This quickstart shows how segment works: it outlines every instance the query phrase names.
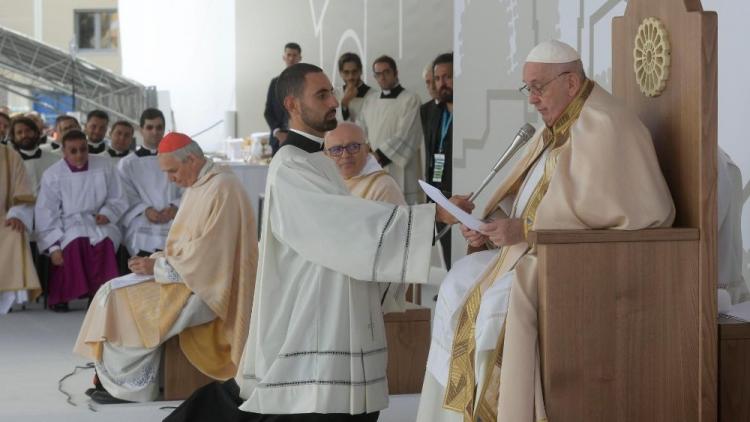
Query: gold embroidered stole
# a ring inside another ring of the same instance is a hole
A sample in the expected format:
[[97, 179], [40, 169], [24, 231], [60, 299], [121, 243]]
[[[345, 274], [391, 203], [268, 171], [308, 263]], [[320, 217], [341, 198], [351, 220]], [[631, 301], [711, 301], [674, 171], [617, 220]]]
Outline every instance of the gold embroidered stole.
[[[475, 355], [476, 347], [475, 338], [476, 320], [479, 310], [483, 292], [490, 288], [497, 278], [513, 268], [514, 264], [530, 249], [526, 243], [503, 247], [499, 258], [495, 263], [493, 269], [482, 276], [471, 292], [461, 311], [453, 342], [448, 381], [443, 406], [444, 408], [462, 413], [465, 421], [474, 421], [476, 416], [481, 421], [494, 421], [497, 417], [497, 393], [493, 387], [493, 397], [486, 397], [490, 400], [480, 400], [476, 415], [474, 411], [477, 382], [475, 378]], [[537, 184], [521, 215], [525, 235], [533, 226], [537, 209], [549, 186], [562, 147], [569, 138], [570, 128], [579, 116], [585, 102], [593, 88], [593, 82], [587, 80], [581, 89], [552, 127], [546, 127], [542, 135], [544, 143], [543, 151], [550, 148], [546, 161], [542, 178]], [[493, 366], [487, 373], [479, 397], [484, 399], [491, 380], [495, 381], [499, 390], [499, 369], [502, 359], [502, 350], [504, 342], [505, 324], [503, 324], [496, 348], [490, 361]], [[530, 166], [537, 160], [531, 160]], [[523, 174], [529, 174], [526, 168]]]

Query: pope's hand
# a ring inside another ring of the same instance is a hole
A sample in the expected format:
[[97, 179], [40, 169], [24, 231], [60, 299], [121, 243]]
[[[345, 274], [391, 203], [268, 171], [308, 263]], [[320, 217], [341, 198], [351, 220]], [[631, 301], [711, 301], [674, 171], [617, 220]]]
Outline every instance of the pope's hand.
[[128, 260], [128, 268], [134, 273], [140, 275], [154, 275], [154, 270], [155, 260], [150, 258], [144, 257], [135, 257]]
[[104, 225], [109, 224], [110, 220], [104, 215], [100, 214], [96, 214], [95, 217], [95, 221], [97, 225]]
[[478, 248], [484, 246], [488, 238], [486, 236], [479, 232], [471, 229], [462, 224], [460, 226], [461, 233], [467, 241], [471, 247]]
[[500, 219], [488, 222], [480, 226], [480, 232], [489, 238], [492, 243], [498, 246], [508, 246], [523, 242], [524, 238], [523, 224], [521, 219], [515, 218], [510, 219]]

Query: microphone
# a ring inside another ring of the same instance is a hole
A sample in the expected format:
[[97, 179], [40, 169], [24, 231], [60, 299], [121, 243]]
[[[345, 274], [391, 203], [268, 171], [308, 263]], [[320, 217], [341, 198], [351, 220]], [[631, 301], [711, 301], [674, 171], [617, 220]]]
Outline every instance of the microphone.
[[[528, 123], [525, 123], [519, 130], [512, 142], [499, 159], [477, 189], [473, 193], [468, 200], [472, 202], [475, 200], [486, 186], [494, 177], [527, 142], [529, 141], [536, 131], [534, 127]], [[446, 225], [436, 236], [436, 241], [443, 237], [450, 229], [451, 225]]]

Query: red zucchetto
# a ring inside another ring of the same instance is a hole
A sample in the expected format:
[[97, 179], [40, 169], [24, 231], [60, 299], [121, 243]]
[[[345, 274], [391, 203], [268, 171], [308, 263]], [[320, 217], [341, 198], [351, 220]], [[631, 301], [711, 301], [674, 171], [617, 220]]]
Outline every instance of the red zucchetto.
[[192, 142], [192, 139], [188, 136], [184, 134], [176, 132], [170, 132], [162, 138], [159, 144], [158, 149], [158, 154], [170, 153], [180, 149], [188, 145]]

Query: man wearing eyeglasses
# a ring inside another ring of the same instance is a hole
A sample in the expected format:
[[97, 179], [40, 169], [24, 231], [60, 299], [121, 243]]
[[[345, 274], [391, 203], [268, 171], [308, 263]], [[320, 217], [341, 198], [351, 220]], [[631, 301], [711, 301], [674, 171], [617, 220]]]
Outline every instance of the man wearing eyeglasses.
[[407, 203], [414, 204], [418, 202], [422, 195], [417, 181], [423, 177], [420, 158], [423, 142], [420, 113], [421, 100], [417, 94], [403, 88], [399, 82], [398, 71], [395, 60], [388, 56], [381, 56], [374, 61], [372, 68], [374, 76], [381, 89], [380, 95], [368, 95], [365, 99], [358, 123], [363, 127], [378, 161], [398, 183], [404, 193]]
[[[325, 153], [337, 166], [347, 188], [352, 195], [365, 199], [397, 205], [407, 205], [404, 196], [395, 180], [380, 165], [371, 153], [369, 146], [365, 140], [365, 134], [361, 127], [349, 122], [341, 122], [334, 130], [327, 132], [324, 139]], [[406, 286], [398, 283], [379, 283], [381, 302], [384, 313], [393, 312], [403, 312], [407, 309], [406, 300]]]
[[460, 227], [473, 253], [456, 262], [441, 286], [433, 324], [432, 339], [417, 421], [453, 421], [474, 420], [508, 422], [534, 422], [547, 419], [541, 388], [537, 340], [537, 273], [535, 248], [526, 240], [529, 230], [578, 229], [606, 229], [629, 230], [670, 226], [674, 218], [674, 205], [659, 166], [649, 132], [636, 116], [585, 75], [580, 57], [572, 47], [559, 41], [548, 41], [537, 45], [529, 54], [523, 69], [523, 91], [545, 125], [529, 142], [525, 154], [491, 198], [483, 215], [486, 222], [476, 231]]
[[[388, 404], [386, 369], [387, 350], [378, 284], [383, 282], [424, 283], [428, 276], [435, 219], [446, 222], [454, 219], [443, 210], [433, 204], [400, 206], [356, 198], [349, 193], [334, 163], [322, 153], [324, 133], [337, 127], [336, 112], [338, 105], [330, 81], [318, 66], [300, 62], [284, 70], [278, 78], [278, 91], [290, 118], [289, 136], [269, 166], [257, 281], [254, 292], [251, 324], [241, 366], [235, 379], [239, 387], [230, 383], [206, 386], [165, 420], [330, 421], [374, 421]], [[225, 402], [242, 404], [228, 411], [223, 419], [217, 409]], [[453, 200], [468, 211], [473, 208], [467, 201]], [[217, 395], [231, 397], [227, 400], [211, 399]]]
[[397, 183], [380, 165], [370, 151], [369, 145], [365, 142], [365, 134], [361, 127], [349, 122], [340, 122], [336, 129], [325, 133], [325, 154], [335, 162], [348, 189], [354, 195], [366, 199], [390, 203], [398, 205], [406, 205], [404, 197]]

